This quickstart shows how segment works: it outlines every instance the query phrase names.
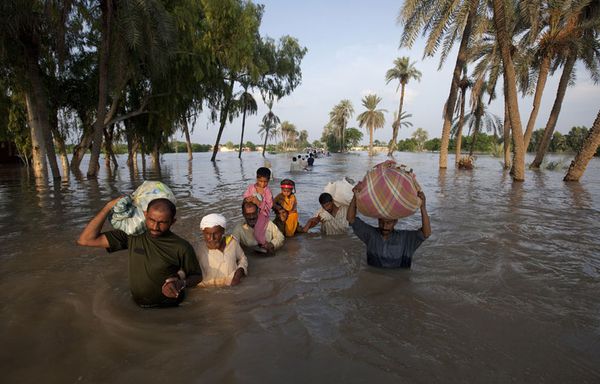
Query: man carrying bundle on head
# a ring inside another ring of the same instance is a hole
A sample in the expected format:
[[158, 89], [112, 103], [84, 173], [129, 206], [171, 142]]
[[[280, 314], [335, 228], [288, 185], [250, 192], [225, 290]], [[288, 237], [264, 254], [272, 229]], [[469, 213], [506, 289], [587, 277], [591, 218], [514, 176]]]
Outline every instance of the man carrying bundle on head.
[[[354, 195], [347, 212], [347, 219], [357, 237], [367, 245], [367, 263], [372, 266], [387, 268], [410, 268], [414, 252], [431, 234], [430, 220], [426, 208], [426, 198], [424, 193], [420, 190], [412, 172], [407, 172], [398, 168], [393, 164], [387, 162], [377, 166], [369, 172], [363, 181], [358, 183], [353, 189]], [[404, 217], [414, 212], [412, 202], [420, 206], [422, 225], [419, 230], [398, 230], [394, 229], [399, 219], [390, 216]], [[363, 210], [368, 212], [370, 216], [378, 218], [378, 227], [372, 227], [356, 216], [357, 208], [357, 203], [359, 199], [364, 206]], [[395, 188], [394, 193], [385, 193], [378, 197], [396, 201], [377, 201], [377, 197], [367, 195], [377, 190], [381, 191], [387, 188]], [[378, 184], [378, 180], [386, 180], [387, 186]], [[404, 178], [403, 182], [396, 182], [393, 177]], [[399, 188], [405, 188], [403, 192]], [[388, 217], [380, 217], [384, 215]]]

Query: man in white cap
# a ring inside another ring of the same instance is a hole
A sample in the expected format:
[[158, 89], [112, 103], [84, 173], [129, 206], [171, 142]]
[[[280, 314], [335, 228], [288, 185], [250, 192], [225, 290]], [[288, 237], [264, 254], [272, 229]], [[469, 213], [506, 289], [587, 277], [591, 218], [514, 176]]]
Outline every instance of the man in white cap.
[[200, 266], [202, 270], [203, 279], [199, 286], [233, 286], [241, 283], [241, 278], [247, 274], [248, 261], [237, 239], [232, 235], [224, 236], [226, 225], [226, 218], [220, 214], [208, 214], [202, 220], [200, 226], [203, 235], [204, 241], [197, 253]]

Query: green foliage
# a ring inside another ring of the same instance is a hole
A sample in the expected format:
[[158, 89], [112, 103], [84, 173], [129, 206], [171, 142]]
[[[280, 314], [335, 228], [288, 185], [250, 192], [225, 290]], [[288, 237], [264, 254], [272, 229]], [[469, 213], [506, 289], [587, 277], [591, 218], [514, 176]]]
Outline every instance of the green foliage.
[[352, 127], [351, 128], [347, 128], [345, 132], [346, 144], [346, 149], [348, 149], [352, 147], [357, 147], [362, 140], [363, 138], [363, 134], [359, 129]]
[[413, 138], [409, 138], [404, 140], [400, 140], [397, 145], [397, 149], [398, 151], [407, 152], [414, 152], [418, 150], [418, 145], [417, 141]]
[[[477, 134], [477, 137], [474, 149], [473, 147], [473, 152], [486, 153], [492, 153], [495, 149], [495, 145], [497, 145], [497, 139], [492, 135], [488, 135], [481, 132]], [[462, 144], [462, 148], [471, 148], [471, 144], [473, 139], [473, 135], [465, 137], [463, 135]]]
[[[173, 141], [166, 144], [163, 148], [163, 153], [183, 153], [187, 152], [187, 147], [186, 142], [182, 141]], [[212, 149], [212, 145], [204, 144], [192, 143], [192, 152], [207, 152]], [[123, 151], [115, 151], [115, 153], [127, 153], [126, 145], [122, 144], [124, 145]], [[118, 150], [120, 145], [117, 145]]]
[[20, 157], [24, 163], [28, 164], [28, 159], [31, 157], [32, 149], [31, 135], [29, 127], [27, 124], [27, 114], [25, 104], [22, 99], [14, 96], [10, 98], [10, 105], [8, 109], [7, 130], [1, 135], [8, 140], [14, 142]]
[[572, 128], [566, 136], [566, 145], [571, 151], [576, 152], [580, 150], [584, 141], [588, 134], [588, 128], [584, 126], [580, 127], [576, 126]]
[[[582, 127], [574, 126], [565, 136], [556, 130], [553, 134], [548, 151], [551, 152], [577, 152], [581, 147], [589, 131], [587, 127], [583, 126]], [[536, 152], [537, 148], [543, 137], [544, 129], [538, 129], [533, 132], [528, 148], [528, 152]]]
[[559, 132], [555, 131], [551, 140], [549, 150], [551, 152], [563, 152], [567, 150], [568, 149], [567, 136], [563, 135]]
[[255, 151], [256, 150], [256, 146], [253, 142], [249, 141], [248, 141], [243, 145], [251, 151]]
[[430, 140], [429, 140], [424, 143], [424, 149], [430, 151], [439, 151], [441, 147], [441, 140], [438, 138], [434, 138]]

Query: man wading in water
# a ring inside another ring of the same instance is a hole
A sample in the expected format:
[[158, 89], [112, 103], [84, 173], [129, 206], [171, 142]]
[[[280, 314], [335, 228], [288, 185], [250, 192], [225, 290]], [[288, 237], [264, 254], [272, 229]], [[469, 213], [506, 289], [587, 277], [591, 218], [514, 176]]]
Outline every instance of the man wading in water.
[[410, 268], [413, 254], [423, 241], [431, 235], [431, 230], [429, 218], [426, 209], [426, 199], [423, 192], [419, 191], [417, 195], [423, 202], [420, 208], [422, 219], [422, 227], [417, 230], [395, 230], [394, 227], [399, 220], [378, 219], [378, 228], [374, 227], [367, 224], [362, 220], [356, 216], [356, 194], [362, 190], [363, 186], [361, 181], [353, 189], [354, 195], [347, 212], [347, 219], [357, 237], [365, 243], [367, 247], [367, 262], [370, 266], [389, 268]]
[[129, 278], [130, 288], [133, 298], [137, 304], [143, 307], [166, 307], [178, 305], [184, 298], [184, 288], [189, 287], [195, 287], [202, 279], [201, 270], [193, 248], [188, 242], [171, 232], [170, 228], [175, 222], [176, 206], [167, 199], [155, 199], [149, 203], [145, 215], [145, 222], [147, 230], [139, 236], [129, 235], [122, 231], [116, 230], [100, 233], [101, 229], [108, 215], [120, 197], [109, 202], [88, 224], [79, 237], [78, 244], [84, 246], [104, 248], [109, 252], [128, 249], [129, 259]]

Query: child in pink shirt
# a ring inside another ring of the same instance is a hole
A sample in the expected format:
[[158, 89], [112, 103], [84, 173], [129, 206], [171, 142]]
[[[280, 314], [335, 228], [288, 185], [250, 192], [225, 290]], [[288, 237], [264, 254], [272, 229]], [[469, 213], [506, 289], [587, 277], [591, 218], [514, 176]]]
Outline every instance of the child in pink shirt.
[[258, 244], [261, 246], [266, 243], [265, 235], [267, 226], [270, 220], [269, 218], [271, 209], [273, 205], [273, 199], [271, 191], [268, 186], [271, 174], [271, 171], [265, 167], [260, 167], [257, 171], [256, 183], [249, 186], [243, 194], [244, 200], [252, 202], [258, 206], [259, 210], [258, 218], [254, 230], [254, 236]]

